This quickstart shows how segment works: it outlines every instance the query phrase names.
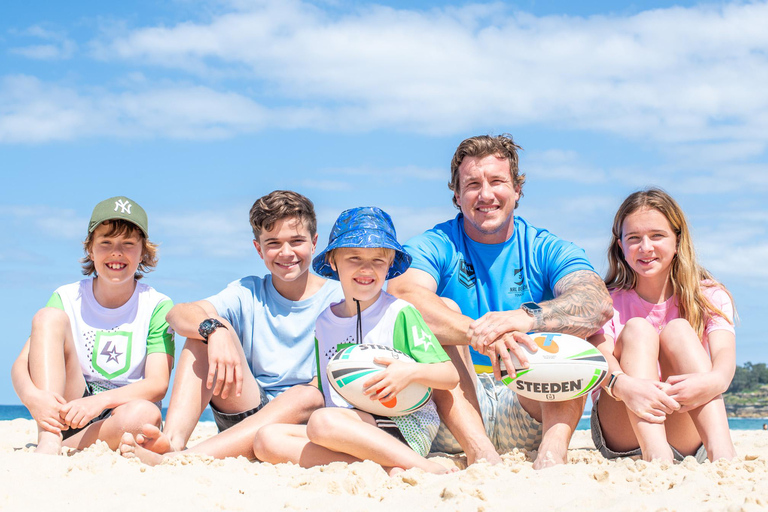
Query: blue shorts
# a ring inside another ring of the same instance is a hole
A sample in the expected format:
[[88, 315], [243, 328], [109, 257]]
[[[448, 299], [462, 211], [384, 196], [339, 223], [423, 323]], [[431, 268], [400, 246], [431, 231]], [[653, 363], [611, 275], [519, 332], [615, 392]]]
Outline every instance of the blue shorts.
[[259, 385], [260, 397], [260, 402], [258, 406], [246, 411], [238, 413], [225, 413], [216, 409], [212, 402], [209, 404], [216, 424], [219, 432], [222, 432], [232, 427], [261, 410], [269, 401], [269, 399], [262, 388]]
[[[501, 382], [495, 381], [493, 375], [489, 373], [477, 374], [476, 392], [480, 406], [483, 423], [488, 437], [499, 453], [504, 453], [516, 448], [530, 451], [537, 450], [541, 442], [543, 433], [541, 423], [532, 418], [523, 408], [518, 399], [517, 394]], [[464, 451], [444, 423], [441, 422], [437, 435], [432, 444], [431, 451], [455, 454]]]
[[[594, 402], [591, 414], [590, 423], [592, 439], [598, 451], [607, 459], [613, 459], [621, 457], [641, 457], [642, 453], [639, 447], [630, 451], [620, 452], [610, 449], [607, 445], [603, 435], [598, 415], [597, 408], [598, 400]], [[693, 456], [699, 463], [703, 463], [708, 458], [706, 450], [703, 443]], [[683, 461], [684, 457], [677, 449], [670, 445], [675, 461]]]

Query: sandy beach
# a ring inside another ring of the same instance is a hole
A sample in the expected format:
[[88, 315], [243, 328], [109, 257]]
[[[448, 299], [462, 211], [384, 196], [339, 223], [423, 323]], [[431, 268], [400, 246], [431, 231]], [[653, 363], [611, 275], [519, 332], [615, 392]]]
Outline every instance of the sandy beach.
[[[504, 464], [495, 466], [480, 463], [456, 473], [438, 476], [411, 469], [390, 479], [378, 465], [369, 462], [304, 469], [291, 465], [275, 465], [248, 462], [245, 458], [218, 460], [187, 456], [156, 467], [148, 467], [135, 460], [126, 460], [102, 444], [59, 457], [34, 455], [35, 427], [31, 420], [0, 421], [0, 511], [57, 510], [108, 510], [112, 511], [171, 510], [299, 510], [348, 511], [437, 510], [444, 511], [549, 510], [726, 511], [730, 512], [768, 510], [768, 431], [732, 431], [739, 460], [698, 464], [690, 458], [676, 466], [624, 459], [610, 463], [597, 453], [587, 431], [577, 431], [571, 444], [569, 464], [542, 472], [533, 472], [531, 454], [517, 451], [504, 455]], [[213, 424], [205, 421], [199, 425], [189, 444], [193, 444], [216, 432]], [[438, 457], [439, 462], [463, 468], [463, 458]]]

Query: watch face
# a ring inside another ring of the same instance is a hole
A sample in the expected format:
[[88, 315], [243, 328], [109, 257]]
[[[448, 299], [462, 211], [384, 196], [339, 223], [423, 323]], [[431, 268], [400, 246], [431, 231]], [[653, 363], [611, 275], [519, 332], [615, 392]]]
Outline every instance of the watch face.
[[533, 302], [525, 302], [527, 303], [523, 303], [521, 307], [526, 311], [533, 315], [536, 315], [541, 313], [542, 311], [542, 307], [537, 304]]

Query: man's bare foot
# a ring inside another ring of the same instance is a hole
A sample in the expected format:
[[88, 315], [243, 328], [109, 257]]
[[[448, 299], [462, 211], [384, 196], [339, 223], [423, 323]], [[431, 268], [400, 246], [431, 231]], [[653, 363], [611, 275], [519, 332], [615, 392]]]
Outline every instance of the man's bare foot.
[[488, 463], [492, 465], [500, 464], [502, 460], [501, 456], [497, 453], [495, 449], [491, 448], [490, 450], [478, 451], [471, 453], [467, 452], [467, 464], [470, 465], [474, 464], [474, 463], [483, 461]]
[[118, 450], [123, 457], [128, 458], [137, 458], [145, 464], [153, 466], [162, 463], [166, 457], [144, 448], [142, 446], [138, 445], [132, 434], [125, 432], [121, 438]]
[[179, 449], [172, 444], [170, 438], [165, 434], [154, 424], [144, 424], [141, 428], [141, 433], [137, 434], [135, 440], [137, 445], [158, 454], [163, 454], [175, 451], [179, 451]]
[[539, 449], [538, 454], [533, 464], [533, 469], [538, 470], [544, 469], [567, 463], [567, 457], [552, 451]]

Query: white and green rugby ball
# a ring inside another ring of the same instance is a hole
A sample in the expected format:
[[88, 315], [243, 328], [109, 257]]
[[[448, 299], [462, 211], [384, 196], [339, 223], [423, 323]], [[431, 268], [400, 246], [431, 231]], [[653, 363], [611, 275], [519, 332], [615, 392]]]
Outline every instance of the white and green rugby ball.
[[533, 353], [523, 345], [530, 367], [524, 369], [515, 356], [510, 354], [515, 365], [515, 376], [511, 376], [502, 371], [502, 382], [521, 396], [540, 401], [556, 402], [569, 400], [584, 396], [599, 385], [608, 373], [608, 365], [602, 354], [590, 343], [580, 338], [567, 334], [543, 332], [529, 334], [539, 348]]
[[432, 395], [432, 389], [419, 383], [412, 383], [394, 397], [385, 401], [371, 400], [369, 396], [363, 393], [363, 383], [367, 382], [373, 375], [384, 370], [386, 366], [373, 362], [375, 357], [385, 357], [415, 363], [411, 357], [399, 351], [385, 346], [369, 344], [359, 344], [350, 346], [338, 352], [328, 363], [326, 370], [327, 377], [332, 387], [337, 391], [339, 395], [356, 408], [369, 413], [384, 416], [400, 416], [409, 414], [416, 411], [425, 405], [430, 399]]

